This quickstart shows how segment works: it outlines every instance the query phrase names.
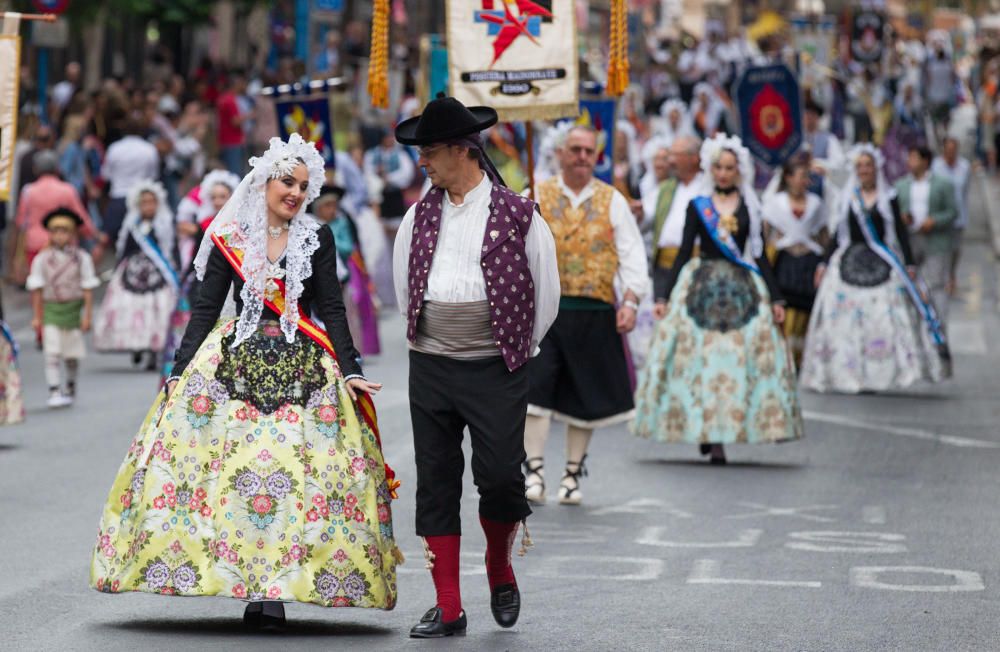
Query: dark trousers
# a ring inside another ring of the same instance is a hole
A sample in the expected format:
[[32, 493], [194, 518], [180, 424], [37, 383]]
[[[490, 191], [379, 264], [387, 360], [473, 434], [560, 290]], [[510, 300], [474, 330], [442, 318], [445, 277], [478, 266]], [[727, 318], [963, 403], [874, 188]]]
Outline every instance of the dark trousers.
[[500, 522], [517, 522], [531, 514], [524, 492], [524, 476], [520, 467], [525, 460], [524, 429], [527, 405], [528, 379], [526, 365], [510, 373], [500, 357], [477, 360], [460, 360], [410, 351], [409, 380], [410, 408], [413, 429], [417, 472], [416, 508], [416, 531], [419, 536], [461, 535], [460, 507], [465, 463], [462, 447], [463, 431], [468, 426], [472, 448], [472, 472], [480, 497], [479, 514], [487, 519]]

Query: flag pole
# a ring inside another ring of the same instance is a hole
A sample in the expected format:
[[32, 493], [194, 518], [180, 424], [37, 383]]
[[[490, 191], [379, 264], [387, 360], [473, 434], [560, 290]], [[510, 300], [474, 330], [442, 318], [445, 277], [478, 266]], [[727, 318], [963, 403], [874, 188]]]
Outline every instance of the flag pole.
[[[23, 21], [29, 21], [54, 22], [58, 19], [55, 14], [47, 13], [45, 14], [19, 14], [20, 19]], [[6, 18], [9, 16], [19, 15], [14, 12], [0, 12], [0, 18]]]

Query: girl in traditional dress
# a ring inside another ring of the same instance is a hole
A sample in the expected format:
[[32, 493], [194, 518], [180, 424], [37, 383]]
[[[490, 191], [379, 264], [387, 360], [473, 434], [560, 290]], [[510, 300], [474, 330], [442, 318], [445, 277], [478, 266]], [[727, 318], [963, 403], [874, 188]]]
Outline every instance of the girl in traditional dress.
[[[189, 238], [196, 249], [200, 244], [204, 231], [229, 199], [240, 182], [239, 177], [225, 170], [213, 170], [206, 175], [199, 186], [199, 197], [204, 199], [191, 220], [177, 223], [178, 236]], [[163, 365], [161, 375], [161, 383], [172, 375], [176, 351], [182, 339], [190, 318], [192, 301], [196, 295], [198, 282], [193, 268], [193, 252], [187, 259], [191, 262], [185, 267], [181, 267], [179, 295], [175, 309], [171, 315], [163, 353]]]
[[[365, 380], [345, 321], [332, 234], [303, 212], [323, 184], [324, 161], [315, 148], [294, 133], [287, 143], [275, 137], [213, 223], [194, 262], [202, 285], [171, 377], [141, 427], [114, 482], [102, 518], [91, 569], [91, 585], [104, 592], [140, 591], [168, 595], [231, 597], [249, 602], [243, 620], [251, 627], [280, 628], [284, 623], [283, 601], [390, 609], [396, 604], [396, 550], [391, 515], [392, 474], [384, 464], [369, 396], [382, 386]], [[237, 299], [238, 317], [218, 320], [230, 288]], [[307, 316], [315, 310], [329, 330], [320, 330]]]
[[94, 338], [96, 350], [104, 352], [132, 352], [133, 365], [139, 365], [144, 355], [147, 359], [146, 370], [155, 370], [158, 354], [164, 347], [170, 316], [176, 303], [179, 284], [172, 258], [175, 228], [173, 216], [168, 207], [165, 189], [158, 182], [141, 181], [132, 188], [127, 198], [127, 213], [120, 231], [116, 247], [118, 263], [102, 303]]
[[[700, 443], [702, 452], [718, 465], [726, 462], [723, 444], [780, 442], [801, 438], [803, 429], [794, 375], [786, 344], [779, 328], [785, 317], [784, 302], [764, 250], [759, 203], [752, 189], [753, 165], [749, 153], [738, 138], [717, 136], [701, 146], [701, 165], [714, 184], [689, 204], [681, 247], [657, 307], [659, 321], [647, 363], [639, 379], [633, 430], [637, 435], [659, 441]], [[700, 238], [700, 256], [692, 258], [693, 247]]]
[[816, 292], [815, 279], [816, 268], [824, 261], [825, 246], [828, 242], [826, 213], [822, 199], [807, 190], [810, 182], [810, 156], [806, 154], [793, 157], [782, 167], [777, 192], [766, 197], [762, 212], [764, 222], [765, 248], [773, 268], [778, 287], [786, 303], [783, 330], [792, 350], [796, 366], [800, 364], [809, 318]]
[[882, 174], [883, 156], [873, 145], [858, 145], [849, 153], [854, 172], [844, 189], [837, 222], [833, 226], [834, 240], [828, 249], [829, 263], [818, 268], [819, 288], [810, 320], [802, 366], [802, 385], [817, 392], [834, 391], [852, 393], [907, 387], [920, 380], [936, 382], [950, 375], [950, 357], [944, 335], [932, 307], [926, 302], [916, 276], [906, 228], [900, 216], [898, 204]]

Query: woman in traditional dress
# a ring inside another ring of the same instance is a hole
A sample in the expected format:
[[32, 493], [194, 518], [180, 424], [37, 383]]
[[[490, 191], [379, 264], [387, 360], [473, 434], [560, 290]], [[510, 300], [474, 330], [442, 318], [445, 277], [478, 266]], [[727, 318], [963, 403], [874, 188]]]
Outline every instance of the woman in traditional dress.
[[782, 167], [777, 192], [766, 197], [762, 212], [767, 256], [773, 267], [778, 287], [786, 303], [783, 331], [791, 347], [796, 366], [800, 364], [809, 318], [816, 292], [815, 280], [817, 267], [822, 263], [828, 238], [826, 213], [822, 199], [817, 195], [808, 191], [810, 180], [810, 156], [806, 154], [793, 157]]
[[901, 218], [898, 204], [882, 174], [883, 156], [873, 145], [858, 145], [849, 153], [854, 172], [844, 189], [837, 222], [832, 227], [834, 239], [828, 249], [829, 264], [817, 268], [818, 292], [810, 320], [802, 366], [802, 385], [817, 392], [833, 391], [851, 393], [908, 387], [919, 380], [937, 382], [950, 375], [950, 358], [946, 340], [932, 308], [924, 299], [916, 275], [906, 227]]
[[[792, 364], [779, 327], [785, 316], [784, 304], [769, 262], [764, 255], [760, 205], [752, 189], [753, 167], [750, 155], [738, 138], [719, 135], [703, 144], [700, 155], [705, 175], [715, 184], [689, 203], [681, 247], [657, 306], [660, 321], [636, 393], [636, 415], [632, 425], [635, 434], [660, 441], [700, 443], [700, 451], [716, 464], [726, 463], [723, 444], [780, 442], [801, 438], [803, 429]], [[697, 239], [701, 244], [699, 257], [691, 257]]]
[[[295, 133], [287, 143], [275, 138], [264, 156], [252, 159], [252, 168], [210, 228], [194, 262], [202, 283], [172, 376], [134, 439], [105, 504], [91, 569], [91, 585], [104, 592], [136, 591], [185, 596], [226, 596], [250, 602], [243, 617], [249, 627], [282, 627], [284, 619], [283, 601], [389, 609], [395, 605], [397, 551], [391, 522], [392, 473], [384, 464], [369, 394], [382, 386], [364, 379], [344, 316], [333, 235], [303, 211], [322, 186], [324, 159]], [[238, 317], [217, 320], [231, 287], [237, 300]], [[315, 310], [329, 330], [320, 330], [307, 316]]]
[[172, 258], [175, 228], [173, 216], [168, 207], [165, 189], [158, 182], [142, 181], [133, 186], [127, 198], [127, 213], [119, 233], [116, 248], [118, 263], [102, 302], [94, 338], [96, 350], [104, 352], [132, 352], [133, 365], [140, 365], [144, 354], [147, 358], [146, 370], [155, 370], [158, 354], [164, 347], [170, 316], [176, 303], [179, 283]]
[[[213, 170], [206, 175], [200, 185], [198, 195], [204, 199], [191, 220], [177, 223], [178, 236], [189, 238], [196, 250], [200, 245], [205, 230], [232, 195], [240, 181], [239, 177], [225, 170]], [[186, 267], [181, 267], [179, 292], [176, 306], [171, 315], [163, 353], [163, 363], [161, 375], [161, 383], [171, 376], [174, 364], [174, 357], [182, 339], [191, 315], [191, 306], [199, 284], [194, 270], [193, 253], [188, 257], [189, 263]], [[181, 252], [182, 260], [185, 255]]]

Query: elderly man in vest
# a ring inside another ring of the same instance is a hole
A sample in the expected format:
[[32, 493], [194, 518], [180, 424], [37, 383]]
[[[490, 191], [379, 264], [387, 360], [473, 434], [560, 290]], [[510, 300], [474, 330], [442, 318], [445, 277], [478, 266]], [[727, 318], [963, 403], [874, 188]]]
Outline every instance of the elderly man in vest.
[[559, 283], [552, 235], [531, 201], [507, 189], [483, 150], [480, 132], [498, 122], [496, 111], [487, 107], [465, 107], [455, 99], [441, 96], [429, 103], [422, 114], [399, 124], [395, 133], [400, 143], [419, 147], [419, 162], [433, 185], [423, 198], [406, 213], [395, 241], [393, 268], [398, 303], [406, 318], [410, 355], [409, 395], [417, 471], [416, 531], [423, 539], [438, 601], [411, 630], [411, 637], [436, 638], [465, 632], [467, 625], [459, 588], [462, 480], [464, 471], [463, 430], [470, 429], [473, 478], [480, 494], [479, 519], [487, 539], [486, 564], [493, 616], [501, 627], [513, 627], [520, 611], [520, 595], [510, 563], [518, 525], [532, 512], [524, 496], [524, 427], [529, 385], [527, 364], [558, 311]]
[[552, 231], [558, 256], [561, 295], [558, 317], [543, 341], [540, 354], [529, 363], [531, 385], [525, 438], [527, 483], [526, 494], [531, 502], [542, 503], [545, 499], [543, 467], [545, 445], [552, 417], [567, 424], [566, 465], [558, 492], [561, 504], [580, 504], [582, 497], [579, 485], [592, 432], [596, 428], [628, 420], [634, 407], [630, 380], [622, 336], [633, 329], [639, 300], [651, 290], [643, 241], [624, 195], [592, 176], [598, 155], [596, 133], [591, 127], [577, 126], [569, 131], [557, 153], [562, 173], [536, 186], [542, 215]]
[[[676, 259], [682, 239], [688, 204], [701, 192], [703, 183], [700, 162], [701, 140], [695, 136], [682, 136], [674, 140], [669, 150], [669, 160], [673, 176], [660, 186], [653, 221], [653, 273], [654, 285], [658, 288], [667, 282], [667, 277]], [[657, 316], [665, 315], [665, 302], [661, 302], [655, 309]], [[655, 296], [662, 296], [664, 292], [657, 291]]]

